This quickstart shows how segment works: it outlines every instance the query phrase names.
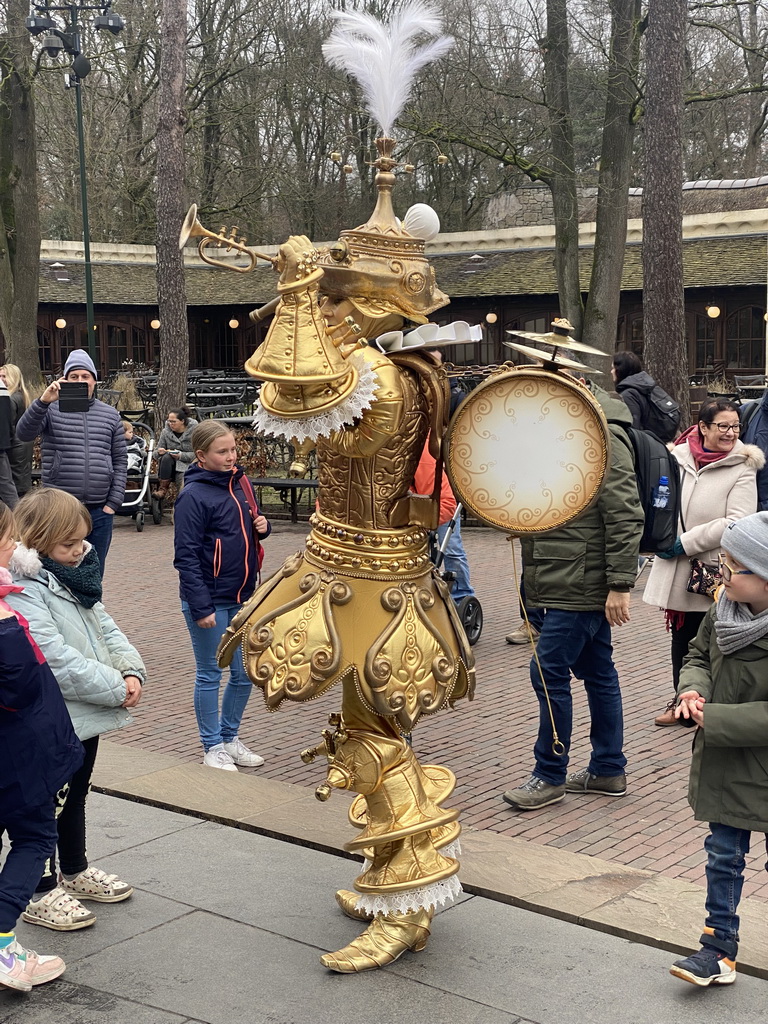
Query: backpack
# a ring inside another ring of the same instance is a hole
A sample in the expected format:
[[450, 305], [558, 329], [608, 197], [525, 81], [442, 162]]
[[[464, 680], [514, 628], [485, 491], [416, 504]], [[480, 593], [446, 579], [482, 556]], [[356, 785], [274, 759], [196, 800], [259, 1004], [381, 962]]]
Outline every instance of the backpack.
[[759, 399], [740, 404], [738, 413], [741, 429], [741, 440], [744, 441], [748, 428], [758, 412], [762, 403]]
[[652, 433], [663, 442], [671, 441], [678, 435], [681, 416], [680, 406], [656, 383], [650, 393], [645, 396], [647, 400], [646, 409], [646, 424], [644, 429]]
[[[680, 515], [681, 486], [679, 464], [670, 450], [653, 434], [627, 425], [624, 429], [629, 438], [634, 456], [635, 473], [639, 497], [643, 509], [645, 520], [639, 551], [645, 554], [655, 554], [672, 548], [678, 535], [678, 526]], [[662, 475], [668, 479], [669, 499], [665, 508], [654, 507], [654, 500]]]

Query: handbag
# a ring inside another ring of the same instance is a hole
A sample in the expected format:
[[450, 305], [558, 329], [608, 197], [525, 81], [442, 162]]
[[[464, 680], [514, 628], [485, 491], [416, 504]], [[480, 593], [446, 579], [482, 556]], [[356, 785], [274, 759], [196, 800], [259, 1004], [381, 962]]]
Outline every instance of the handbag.
[[715, 592], [722, 582], [719, 566], [706, 563], [697, 558], [690, 558], [691, 569], [686, 588], [688, 592], [714, 599]]

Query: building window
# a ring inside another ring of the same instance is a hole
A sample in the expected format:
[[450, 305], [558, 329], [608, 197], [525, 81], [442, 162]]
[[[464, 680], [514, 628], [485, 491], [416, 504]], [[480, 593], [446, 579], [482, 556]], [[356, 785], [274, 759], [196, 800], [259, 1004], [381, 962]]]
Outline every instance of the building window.
[[695, 367], [697, 372], [709, 372], [714, 369], [715, 351], [715, 320], [700, 314], [696, 314], [695, 356]]
[[726, 323], [726, 364], [728, 369], [755, 368], [765, 365], [765, 322], [763, 318], [763, 309], [755, 306], [747, 306], [728, 316]]
[[627, 349], [642, 358], [644, 346], [644, 322], [642, 316], [636, 316], [630, 320], [630, 328]]
[[118, 326], [110, 323], [107, 327], [108, 355], [108, 370], [120, 370], [128, 358], [128, 333], [126, 328]]

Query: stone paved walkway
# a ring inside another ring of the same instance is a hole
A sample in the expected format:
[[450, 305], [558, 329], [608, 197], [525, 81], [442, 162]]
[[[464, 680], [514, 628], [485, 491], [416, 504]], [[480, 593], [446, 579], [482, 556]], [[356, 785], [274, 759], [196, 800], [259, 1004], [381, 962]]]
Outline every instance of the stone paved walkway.
[[[625, 799], [568, 796], [563, 803], [534, 812], [516, 813], [501, 800], [502, 791], [523, 781], [531, 771], [538, 712], [528, 678], [529, 651], [505, 644], [504, 635], [517, 625], [511, 545], [501, 533], [483, 528], [463, 531], [474, 583], [485, 613], [484, 633], [475, 648], [478, 679], [476, 700], [423, 721], [413, 738], [422, 761], [436, 760], [450, 766], [459, 779], [455, 797], [466, 825], [610, 860], [703, 884], [703, 825], [694, 822], [686, 799], [691, 732], [683, 728], [655, 728], [652, 721], [671, 695], [668, 642], [660, 612], [641, 603], [641, 586], [632, 599], [632, 623], [614, 631], [615, 655], [623, 688], [629, 792]], [[193, 656], [179, 606], [176, 574], [172, 566], [172, 527], [167, 519], [158, 528], [149, 521], [140, 535], [129, 520], [118, 520], [105, 579], [105, 604], [145, 657], [151, 679], [133, 725], [109, 739], [151, 751], [169, 753], [183, 760], [200, 761], [201, 752], [192, 706]], [[329, 712], [338, 709], [339, 696], [333, 691], [314, 702], [268, 714], [256, 690], [246, 710], [240, 737], [267, 759], [258, 774], [314, 788], [322, 779], [322, 767], [302, 764], [298, 755], [302, 748], [316, 744]], [[277, 568], [285, 556], [302, 547], [307, 525], [278, 522], [266, 545], [265, 572]], [[589, 718], [583, 687], [574, 683], [574, 728], [570, 763], [575, 770], [587, 764]], [[744, 894], [768, 901], [768, 885], [760, 843], [749, 860]]]

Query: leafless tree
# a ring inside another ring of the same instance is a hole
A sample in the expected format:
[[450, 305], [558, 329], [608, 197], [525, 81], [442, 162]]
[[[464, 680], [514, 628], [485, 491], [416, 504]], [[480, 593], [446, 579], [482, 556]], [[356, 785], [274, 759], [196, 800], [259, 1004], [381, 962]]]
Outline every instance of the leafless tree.
[[157, 277], [161, 360], [155, 413], [158, 423], [162, 423], [170, 409], [184, 405], [189, 365], [189, 346], [183, 260], [178, 244], [179, 232], [184, 213], [184, 141], [185, 55], [187, 6], [185, 0], [161, 0], [161, 51], [159, 79], [157, 182]]
[[682, 177], [683, 81], [686, 16], [686, 0], [649, 0], [646, 45], [647, 49], [646, 104], [644, 127], [645, 157], [645, 182], [643, 200], [644, 357], [648, 370], [661, 386], [681, 404], [683, 422], [687, 423], [690, 416], [685, 321], [682, 250]]
[[37, 336], [37, 313], [40, 247], [40, 233], [36, 176], [35, 111], [32, 89], [31, 44], [23, 25], [28, 11], [26, 0], [8, 0], [7, 19], [0, 35], [0, 328], [7, 345], [7, 359], [19, 365], [26, 379], [35, 385], [41, 380]]

